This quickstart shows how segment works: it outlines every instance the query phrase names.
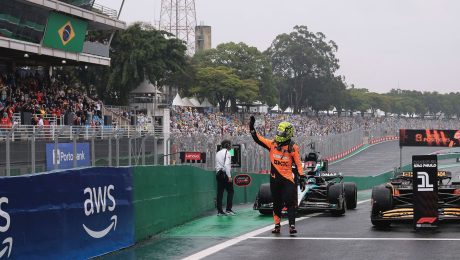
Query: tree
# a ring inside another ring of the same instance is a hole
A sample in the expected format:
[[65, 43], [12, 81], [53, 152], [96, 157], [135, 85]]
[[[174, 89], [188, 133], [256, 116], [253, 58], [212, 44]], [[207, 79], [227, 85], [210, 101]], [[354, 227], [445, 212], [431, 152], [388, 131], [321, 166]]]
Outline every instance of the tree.
[[197, 94], [200, 97], [207, 97], [211, 103], [218, 104], [221, 112], [225, 111], [226, 104], [233, 98], [237, 98], [244, 101], [248, 101], [253, 99], [257, 96], [258, 90], [257, 82], [250, 79], [246, 80], [242, 80], [235, 74], [233, 70], [227, 67], [221, 66], [219, 67], [206, 67], [198, 69], [195, 82], [196, 86], [191, 89], [191, 93]]
[[[258, 89], [258, 95], [252, 100], [248, 100], [250, 103], [256, 99], [267, 103], [270, 105], [276, 104], [277, 92], [273, 83], [272, 70], [268, 57], [261, 53], [257, 48], [249, 46], [244, 43], [238, 43], [230, 42], [228, 43], [220, 44], [214, 49], [198, 52], [193, 59], [194, 64], [199, 67], [217, 67], [224, 66], [233, 70], [234, 74], [242, 80], [251, 80], [257, 83]], [[233, 110], [236, 109], [236, 97], [231, 98]]]
[[[338, 60], [335, 56], [337, 49], [337, 45], [332, 41], [326, 42], [326, 38], [324, 34], [310, 32], [306, 26], [295, 26], [294, 31], [289, 34], [282, 34], [277, 36], [268, 50], [267, 53], [271, 59], [274, 72], [277, 76], [283, 79], [287, 88], [281, 89], [281, 93], [285, 92], [289, 92], [293, 102], [294, 112], [297, 113], [303, 108], [308, 107], [309, 103], [318, 98], [321, 88], [328, 85], [320, 84], [320, 82], [327, 82], [333, 78], [335, 72], [339, 67]], [[283, 97], [286, 98], [286, 95], [279, 95]]]
[[350, 111], [350, 116], [353, 112], [357, 111], [361, 112], [361, 116], [364, 116], [364, 114], [367, 110], [371, 108], [369, 96], [369, 93], [367, 89], [352, 88], [348, 89], [347, 88], [348, 94], [348, 99], [346, 104], [346, 108]]
[[117, 94], [117, 103], [126, 105], [129, 92], [139, 85], [145, 78], [160, 85], [164, 84], [175, 72], [183, 70], [186, 63], [185, 53], [186, 47], [182, 41], [172, 37], [172, 35], [164, 31], [155, 30], [151, 25], [140, 23], [135, 23], [127, 28], [126, 30], [116, 34], [113, 40], [111, 48], [111, 66], [107, 89], [109, 92], [113, 92]]

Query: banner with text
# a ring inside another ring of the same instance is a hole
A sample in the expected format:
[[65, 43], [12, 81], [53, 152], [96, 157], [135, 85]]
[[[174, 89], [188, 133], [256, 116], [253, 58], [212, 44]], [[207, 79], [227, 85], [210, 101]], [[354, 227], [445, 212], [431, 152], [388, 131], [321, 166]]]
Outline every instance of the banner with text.
[[415, 229], [431, 227], [436, 227], [438, 223], [438, 186], [437, 177], [438, 173], [437, 168], [437, 155], [414, 155], [412, 158], [413, 178], [414, 206], [414, 219], [413, 224]]
[[132, 168], [119, 168], [98, 167], [92, 168], [13, 177], [0, 177], [0, 258], [5, 257], [17, 259], [85, 259], [133, 245], [134, 241], [134, 223], [132, 199]]
[[[73, 162], [74, 156], [73, 143], [58, 143], [58, 148], [59, 149], [55, 150], [55, 143], [46, 143], [46, 158], [47, 170], [50, 171], [55, 169], [55, 164], [57, 164], [57, 169], [69, 169], [73, 168]], [[91, 165], [90, 158], [90, 147], [89, 143], [76, 143], [77, 152], [76, 150], [77, 167], [83, 167]]]
[[400, 146], [429, 146], [452, 147], [460, 147], [460, 130], [448, 130], [426, 129], [400, 129]]

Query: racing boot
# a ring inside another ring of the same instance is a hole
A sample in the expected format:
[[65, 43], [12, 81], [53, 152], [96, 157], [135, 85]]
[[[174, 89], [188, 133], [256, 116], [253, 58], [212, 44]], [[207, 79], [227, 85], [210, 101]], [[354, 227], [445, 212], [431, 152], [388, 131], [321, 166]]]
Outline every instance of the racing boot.
[[296, 234], [297, 232], [296, 227], [295, 229], [295, 225], [290, 225], [289, 230], [289, 232], [292, 236], [292, 234]]
[[281, 229], [280, 224], [275, 224], [274, 230], [273, 228], [271, 232], [274, 234], [279, 234]]

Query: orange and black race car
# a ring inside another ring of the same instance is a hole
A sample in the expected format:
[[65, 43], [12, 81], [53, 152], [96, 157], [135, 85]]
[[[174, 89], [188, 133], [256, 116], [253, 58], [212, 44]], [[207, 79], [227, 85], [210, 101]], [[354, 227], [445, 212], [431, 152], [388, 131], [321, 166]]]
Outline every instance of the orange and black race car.
[[[400, 172], [386, 184], [373, 187], [371, 200], [372, 204], [371, 215], [371, 221], [374, 226], [388, 226], [393, 222], [406, 221], [413, 221], [414, 216], [413, 189], [413, 172]], [[438, 212], [440, 220], [452, 219], [456, 219], [460, 220], [460, 182], [453, 182], [451, 172], [445, 171], [438, 171], [437, 175], [438, 183]]]

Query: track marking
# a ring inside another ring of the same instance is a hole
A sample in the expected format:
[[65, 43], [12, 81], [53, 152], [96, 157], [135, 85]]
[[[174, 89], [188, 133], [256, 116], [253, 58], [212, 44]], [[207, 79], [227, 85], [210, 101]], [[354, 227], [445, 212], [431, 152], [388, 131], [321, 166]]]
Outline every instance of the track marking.
[[[231, 246], [265, 232], [269, 231], [273, 228], [273, 224], [268, 226], [264, 227], [242, 235], [229, 240], [198, 252], [183, 259], [184, 260], [192, 260], [201, 259], [205, 257], [209, 256]], [[296, 221], [300, 221], [314, 217], [323, 213], [314, 213], [308, 216], [297, 218]], [[280, 223], [282, 226], [288, 224], [287, 220]]]
[[[264, 227], [242, 235], [205, 249], [187, 257], [183, 258], [183, 260], [192, 260], [201, 259], [211, 255], [238, 243], [248, 239], [251, 239], [260, 234], [271, 230], [273, 228], [273, 224], [268, 226]], [[296, 221], [300, 221], [314, 217], [323, 214], [323, 211], [318, 213], [314, 213], [304, 217], [296, 218]], [[370, 199], [357, 202], [357, 204], [361, 204], [370, 201]], [[288, 224], [288, 220], [280, 222], [282, 226]]]
[[364, 200], [357, 202], [357, 204], [361, 204], [371, 201], [371, 199], [366, 199], [368, 200]]
[[460, 241], [460, 238], [403, 238], [389, 237], [385, 238], [385, 237], [381, 238], [371, 237], [356, 237], [358, 238], [350, 237], [295, 237], [251, 237], [249, 239], [273, 240], [340, 240], [344, 240], [357, 241], [355, 240], [364, 241]]

